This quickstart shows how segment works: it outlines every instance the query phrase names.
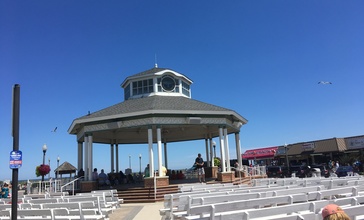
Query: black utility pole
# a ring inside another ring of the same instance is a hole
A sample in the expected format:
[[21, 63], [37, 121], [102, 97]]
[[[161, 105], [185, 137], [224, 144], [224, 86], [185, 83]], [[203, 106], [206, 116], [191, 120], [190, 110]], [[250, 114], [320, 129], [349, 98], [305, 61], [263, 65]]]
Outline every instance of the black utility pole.
[[[19, 151], [19, 125], [20, 119], [19, 115], [20, 111], [20, 86], [19, 84], [15, 84], [13, 88], [13, 94], [12, 125], [13, 147], [13, 151]], [[12, 220], [16, 220], [17, 218], [17, 212], [18, 190], [18, 169], [16, 168], [17, 169], [12, 169], [12, 207], [11, 218]]]

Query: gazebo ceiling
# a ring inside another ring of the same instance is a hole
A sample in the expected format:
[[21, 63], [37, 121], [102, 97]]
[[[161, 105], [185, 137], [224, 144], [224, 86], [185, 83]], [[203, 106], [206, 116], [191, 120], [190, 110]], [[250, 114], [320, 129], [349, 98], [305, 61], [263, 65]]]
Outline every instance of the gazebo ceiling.
[[[140, 144], [148, 142], [148, 128], [153, 127], [153, 128], [160, 127], [162, 131], [162, 141], [171, 142], [204, 139], [218, 136], [218, 127], [226, 127], [229, 134], [239, 132], [241, 126], [247, 123], [247, 120], [232, 110], [183, 97], [159, 96], [152, 96], [138, 99], [131, 99], [74, 120], [68, 131], [71, 134], [77, 135], [77, 140], [82, 141], [85, 134], [92, 133], [94, 143]], [[157, 139], [155, 132], [153, 135], [154, 143]]]

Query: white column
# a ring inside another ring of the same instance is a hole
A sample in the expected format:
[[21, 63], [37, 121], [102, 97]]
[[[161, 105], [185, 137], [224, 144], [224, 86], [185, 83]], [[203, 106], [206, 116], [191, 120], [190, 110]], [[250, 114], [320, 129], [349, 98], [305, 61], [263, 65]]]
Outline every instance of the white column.
[[111, 163], [110, 172], [113, 173], [114, 173], [114, 145], [112, 142], [110, 145], [110, 149]]
[[154, 177], [154, 165], [153, 148], [153, 136], [152, 127], [151, 127], [149, 128], [148, 129], [148, 137], [149, 153], [149, 167], [150, 177]]
[[161, 128], [159, 127], [157, 127], [157, 140], [158, 156], [158, 165], [159, 175], [157, 176], [161, 176], [162, 172], [161, 173], [162, 169], [162, 154], [161, 137]]
[[115, 146], [116, 154], [116, 172], [119, 173], [119, 156], [118, 149], [118, 145], [116, 142]]
[[88, 155], [88, 167], [90, 168], [89, 171], [89, 180], [92, 180], [92, 176], [93, 162], [93, 138], [92, 133], [91, 136], [90, 134], [88, 138], [89, 140], [89, 144], [88, 142], [89, 147], [88, 152], [89, 150]]
[[164, 157], [165, 161], [165, 166], [168, 170], [168, 163], [167, 148], [167, 144], [165, 140], [164, 143], [164, 155], [165, 159]]
[[85, 175], [84, 179], [88, 181], [89, 179], [90, 181], [89, 174], [89, 169], [92, 169], [88, 166], [89, 165], [88, 162], [89, 155], [88, 157], [89, 147], [88, 149], [89, 143], [88, 145], [89, 140], [87, 135], [85, 135], [84, 138], [84, 150], [85, 148], [84, 155], [84, 169]]
[[223, 131], [223, 130], [220, 126], [219, 131], [219, 139], [220, 143], [221, 159], [221, 166], [222, 168], [221, 172], [226, 172], [225, 156], [224, 144]]
[[210, 138], [210, 153], [211, 163], [211, 167], [214, 167], [214, 163], [213, 150], [212, 138]]
[[231, 170], [230, 165], [230, 161], [229, 146], [228, 139], [227, 128], [224, 128], [224, 138], [225, 154], [226, 159], [227, 171], [230, 172]]
[[236, 132], [235, 135], [236, 150], [237, 154], [237, 158], [239, 166], [240, 169], [242, 166], [242, 161], [241, 148], [240, 137], [239, 132]]
[[209, 151], [208, 148], [208, 140], [206, 137], [205, 142], [206, 154], [206, 158], [207, 166], [210, 167]]

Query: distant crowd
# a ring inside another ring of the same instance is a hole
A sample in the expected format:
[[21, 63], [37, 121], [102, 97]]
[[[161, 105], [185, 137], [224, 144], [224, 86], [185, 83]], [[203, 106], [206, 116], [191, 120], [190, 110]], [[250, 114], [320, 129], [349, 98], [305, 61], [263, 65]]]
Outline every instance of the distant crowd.
[[[106, 174], [102, 168], [99, 174], [97, 168], [94, 168], [93, 172], [92, 173], [92, 179], [93, 181], [97, 181], [99, 186], [114, 186], [122, 184], [130, 184], [142, 182], [144, 178], [150, 177], [149, 167], [149, 163], [143, 172], [145, 173], [134, 173], [128, 172], [130, 173], [126, 174], [122, 171], [120, 171], [117, 173], [110, 173]], [[185, 179], [185, 176], [182, 170], [167, 170], [163, 165], [162, 170], [162, 176], [169, 176], [170, 181], [171, 180], [180, 180]], [[78, 171], [77, 177], [83, 177], [84, 175], [84, 171], [82, 168]]]

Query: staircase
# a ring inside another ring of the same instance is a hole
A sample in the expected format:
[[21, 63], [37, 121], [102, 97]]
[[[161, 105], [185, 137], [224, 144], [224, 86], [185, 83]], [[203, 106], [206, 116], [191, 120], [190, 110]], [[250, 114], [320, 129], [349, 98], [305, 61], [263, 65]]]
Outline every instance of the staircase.
[[148, 203], [160, 201], [164, 201], [164, 195], [166, 194], [177, 193], [178, 191], [178, 185], [169, 185], [171, 186], [159, 187], [158, 187], [156, 192], [156, 196], [154, 196], [154, 189], [153, 187], [149, 188], [140, 187], [125, 189], [119, 189], [118, 192], [118, 197], [122, 199], [123, 199], [124, 203]]

